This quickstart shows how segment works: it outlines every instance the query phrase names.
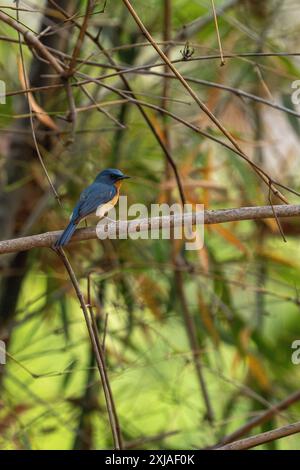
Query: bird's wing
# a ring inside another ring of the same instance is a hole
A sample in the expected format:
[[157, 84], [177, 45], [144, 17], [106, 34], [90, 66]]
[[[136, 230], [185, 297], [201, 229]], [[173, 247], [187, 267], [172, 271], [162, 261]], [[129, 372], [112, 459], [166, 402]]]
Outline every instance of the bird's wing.
[[74, 209], [72, 218], [77, 221], [76, 222], [82, 219], [88, 215], [93, 213], [101, 205], [109, 202], [117, 195], [117, 190], [114, 185], [109, 185], [102, 183], [94, 183], [84, 190], [81, 195], [79, 201]]

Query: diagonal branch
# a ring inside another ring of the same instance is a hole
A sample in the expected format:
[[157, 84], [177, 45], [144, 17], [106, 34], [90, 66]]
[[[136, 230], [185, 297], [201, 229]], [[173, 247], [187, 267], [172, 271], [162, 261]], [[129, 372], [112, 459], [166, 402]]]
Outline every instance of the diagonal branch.
[[[158, 143], [163, 151], [174, 173], [178, 188], [182, 204], [185, 204], [185, 197], [182, 184], [178, 170], [175, 162], [167, 146], [164, 141], [161, 137], [155, 126], [143, 107], [136, 98], [136, 97], [131, 87], [129, 82], [122, 72], [120, 72], [120, 77], [126, 89], [132, 94], [132, 98], [150, 129]], [[98, 37], [94, 37], [86, 30], [87, 35], [104, 55], [108, 60], [113, 69], [118, 67], [112, 57], [101, 44]], [[60, 11], [67, 19], [69, 15], [60, 7]], [[78, 27], [80, 27], [74, 19], [69, 20]], [[81, 33], [83, 26], [80, 31]], [[77, 57], [75, 61], [76, 64]], [[103, 84], [99, 82], [101, 85]]]
[[[164, 62], [168, 65], [170, 69], [200, 108], [210, 119], [231, 143], [235, 148], [235, 149], [246, 157], [242, 149], [234, 138], [204, 103], [200, 100], [198, 96], [165, 54], [155, 41], [128, 0], [123, 0], [123, 2], [129, 11], [138, 26], [149, 42], [157, 52]], [[282, 195], [278, 189], [273, 185], [271, 179], [263, 173], [253, 167], [254, 171], [259, 175], [276, 196], [280, 198], [283, 202], [288, 203], [284, 195]]]
[[56, 59], [36, 36], [32, 33], [25, 27], [9, 16], [3, 12], [0, 11], [0, 20], [7, 24], [17, 31], [17, 32], [21, 33], [25, 41], [38, 52], [42, 57], [48, 61], [59, 75], [62, 75], [64, 71], [63, 69]]
[[234, 442], [218, 448], [215, 450], [246, 450], [284, 437], [295, 434], [300, 432], [300, 421], [295, 423], [291, 424], [263, 433], [244, 439]]
[[270, 420], [282, 411], [285, 410], [300, 400], [300, 391], [298, 390], [280, 402], [265, 411], [257, 416], [253, 418], [238, 429], [229, 435], [222, 438], [218, 445], [226, 445], [251, 431], [254, 427], [258, 426]]
[[114, 442], [115, 449], [119, 450], [122, 449], [122, 442], [119, 422], [107, 374], [106, 369], [104, 355], [100, 344], [99, 339], [93, 326], [92, 319], [90, 319], [88, 309], [78, 282], [72, 267], [68, 259], [62, 249], [56, 251], [61, 259], [68, 273], [83, 312], [91, 342], [92, 347], [94, 351], [96, 361], [103, 388], [109, 419]]
[[77, 61], [84, 39], [87, 30], [89, 18], [92, 13], [95, 4], [95, 0], [88, 0], [86, 8], [86, 11], [82, 25], [80, 29], [76, 44], [74, 48], [73, 53], [68, 69], [65, 73], [65, 77], [68, 78], [73, 75], [76, 65]]

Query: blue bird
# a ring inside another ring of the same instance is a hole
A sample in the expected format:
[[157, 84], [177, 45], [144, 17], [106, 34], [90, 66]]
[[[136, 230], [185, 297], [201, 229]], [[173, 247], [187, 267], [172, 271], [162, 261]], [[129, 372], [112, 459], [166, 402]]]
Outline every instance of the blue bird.
[[106, 169], [98, 174], [93, 183], [82, 192], [79, 200], [75, 207], [71, 216], [69, 224], [57, 240], [54, 246], [57, 248], [61, 247], [67, 244], [71, 238], [79, 222], [95, 211], [97, 216], [102, 217], [118, 202], [120, 189], [122, 180], [130, 178], [117, 169]]

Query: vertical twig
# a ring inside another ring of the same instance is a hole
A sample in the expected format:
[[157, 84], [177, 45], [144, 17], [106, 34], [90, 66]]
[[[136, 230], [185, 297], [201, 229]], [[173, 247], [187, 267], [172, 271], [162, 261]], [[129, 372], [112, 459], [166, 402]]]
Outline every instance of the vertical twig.
[[[60, 206], [61, 204], [60, 199], [58, 194], [53, 184], [47, 169], [44, 163], [39, 147], [34, 127], [32, 108], [28, 93], [25, 92], [27, 99], [29, 111], [30, 124], [31, 128], [34, 145], [41, 165], [50, 186], [53, 192], [55, 198]], [[21, 39], [21, 34], [19, 29], [17, 33], [18, 35], [19, 47], [21, 63], [23, 76], [24, 77], [25, 89], [29, 89], [30, 85], [28, 79], [25, 66], [23, 51]], [[18, 11], [19, 4], [19, 0], [17, 0], [17, 21], [19, 21], [19, 9]]]
[[220, 52], [221, 66], [224, 66], [225, 64], [221, 40], [219, 31], [218, 22], [216, 10], [214, 2], [214, 0], [211, 0], [213, 12], [214, 19], [215, 23], [216, 31], [218, 42]]
[[83, 43], [86, 32], [88, 25], [88, 21], [94, 7], [95, 1], [93, 0], [88, 0], [87, 3], [86, 10], [83, 22], [81, 27], [79, 33], [76, 44], [74, 48], [71, 60], [68, 69], [64, 74], [65, 77], [68, 78], [73, 75], [76, 65], [78, 56]]
[[[164, 0], [164, 16], [163, 35], [163, 39], [166, 44], [168, 44], [171, 38], [171, 19], [172, 11], [171, 0]], [[170, 86], [169, 77], [166, 75], [163, 78], [163, 95], [161, 108], [167, 109], [169, 93], [170, 93]], [[170, 139], [170, 135], [169, 130], [167, 123], [167, 117], [165, 113], [162, 113], [163, 131], [163, 135], [166, 147], [169, 153], [171, 153]], [[166, 159], [165, 176], [166, 182], [168, 182], [170, 175], [170, 165], [168, 159]], [[170, 202], [172, 190], [167, 188], [166, 191], [167, 201]], [[164, 64], [164, 71], [167, 75], [169, 69], [167, 64]], [[164, 53], [169, 57], [169, 50], [167, 46]]]
[[67, 257], [61, 248], [55, 251], [60, 257], [68, 273], [83, 312], [89, 335], [94, 352], [99, 373], [103, 388], [110, 423], [115, 449], [118, 450], [122, 449], [122, 441], [120, 427], [111, 389], [106, 370], [105, 362], [102, 349], [99, 340], [97, 332], [93, 325], [94, 318], [92, 314], [89, 318], [89, 312], [78, 282], [72, 267]]
[[66, 84], [66, 93], [69, 106], [69, 108], [68, 119], [71, 124], [72, 127], [71, 134], [68, 140], [68, 143], [72, 143], [75, 141], [77, 113], [75, 101], [72, 88], [70, 81], [70, 79], [67, 79]]
[[[193, 357], [194, 364], [202, 396], [205, 404], [207, 418], [211, 423], [213, 420], [213, 413], [206, 385], [203, 375], [201, 361], [199, 354], [199, 349], [194, 321], [190, 313], [183, 288], [182, 275], [178, 262], [175, 249], [174, 241], [172, 238], [171, 243], [171, 255], [173, 264], [175, 267], [175, 281], [177, 294], [181, 305], [181, 310], [184, 319], [185, 327]], [[164, 25], [163, 38], [167, 45], [171, 37], [171, 19], [172, 11], [171, 0], [164, 0]], [[171, 145], [170, 135], [165, 114], [163, 114], [163, 133], [165, 144], [170, 154], [171, 152]], [[169, 79], [165, 75], [163, 82], [163, 89], [162, 108], [167, 109], [169, 93]], [[167, 188], [167, 200], [170, 205], [172, 202], [172, 190]], [[166, 160], [166, 180], [169, 180], [169, 164]], [[165, 73], [168, 73], [168, 65], [165, 63]], [[169, 57], [169, 53], [167, 49], [165, 50], [166, 56]]]
[[214, 415], [209, 396], [206, 384], [204, 378], [203, 374], [199, 348], [196, 332], [195, 324], [193, 318], [190, 313], [186, 299], [185, 293], [183, 288], [182, 273], [178, 268], [175, 273], [176, 290], [181, 306], [189, 341], [192, 352], [195, 367], [200, 387], [201, 392], [203, 397], [206, 408], [206, 416], [209, 422], [213, 422], [214, 418]]

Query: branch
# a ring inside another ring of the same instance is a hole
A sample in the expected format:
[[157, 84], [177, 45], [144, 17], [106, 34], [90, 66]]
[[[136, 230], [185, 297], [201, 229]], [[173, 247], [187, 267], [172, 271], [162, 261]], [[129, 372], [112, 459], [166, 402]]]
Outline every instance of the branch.
[[181, 308], [189, 342], [193, 358], [196, 374], [205, 406], [206, 412], [205, 418], [212, 424], [214, 420], [214, 412], [203, 372], [201, 353], [198, 340], [197, 330], [194, 319], [190, 312], [187, 299], [183, 285], [184, 283], [182, 273], [178, 268], [175, 271], [175, 285], [178, 298]]
[[88, 25], [89, 18], [92, 13], [94, 7], [95, 1], [89, 0], [88, 0], [86, 8], [86, 11], [82, 25], [80, 28], [79, 36], [78, 36], [77, 40], [69, 66], [68, 70], [65, 73], [65, 77], [68, 78], [73, 75], [76, 65], [77, 57], [78, 57], [83, 44], [84, 39]]
[[[143, 106], [157, 111], [171, 117], [199, 134], [227, 148], [231, 151], [238, 155], [250, 165], [254, 170], [265, 182], [267, 181], [271, 184], [268, 184], [269, 190], [272, 185], [278, 186], [300, 197], [300, 193], [289, 187], [273, 179], [260, 167], [244, 154], [224, 141], [205, 131], [203, 131], [196, 125], [189, 122], [175, 114], [165, 109], [145, 101], [135, 99], [128, 95], [126, 92], [109, 85], [105, 84], [96, 78], [92, 78], [85, 74], [78, 72], [77, 75], [86, 79], [90, 82], [98, 83], [104, 88], [106, 88], [118, 94], [129, 101], [136, 104], [138, 103]], [[282, 195], [282, 200], [288, 205], [286, 198]], [[276, 194], [276, 188], [272, 190], [273, 194]], [[80, 83], [87, 83], [87, 81], [83, 81]]]
[[[206, 26], [214, 19], [214, 14], [209, 13], [204, 16], [202, 15], [198, 18], [187, 24], [182, 27], [175, 36], [174, 40], [178, 41], [182, 40], [186, 40], [197, 33]], [[229, 0], [223, 5], [217, 8], [216, 7], [216, 12], [217, 16], [221, 16], [228, 10], [232, 8], [238, 4], [240, 0]]]
[[[185, 197], [179, 173], [175, 162], [168, 148], [164, 141], [161, 137], [155, 126], [143, 107], [136, 98], [136, 97], [127, 79], [120, 71], [120, 77], [125, 87], [132, 95], [131, 101], [135, 103], [146, 122], [164, 153], [173, 170], [177, 184], [182, 203], [185, 204]], [[110, 65], [114, 68], [118, 69], [117, 65], [113, 59], [112, 55], [108, 52], [106, 50], [101, 44], [98, 37], [92, 37], [86, 30], [86, 33], [88, 36], [109, 61]], [[67, 13], [62, 9], [60, 9], [61, 13], [66, 17]], [[70, 20], [78, 27], [80, 27], [76, 21]], [[102, 82], [98, 84], [102, 86]]]
[[[295, 403], [300, 400], [300, 390], [290, 395], [286, 398], [269, 409], [262, 413], [252, 419], [235, 431], [229, 435], [222, 438], [218, 445], [225, 445], [246, 434], [255, 427], [268, 421], [278, 414], [282, 411], [285, 410]], [[218, 446], [212, 447], [214, 448]]]
[[[204, 224], [207, 225], [238, 221], [247, 220], [256, 220], [270, 218], [274, 218], [274, 212], [279, 217], [295, 217], [300, 216], [300, 205], [277, 205], [273, 206], [262, 206], [217, 210], [204, 210]], [[123, 220], [117, 222], [117, 235], [130, 233], [150, 231], [151, 228], [155, 229], [159, 229], [167, 227], [177, 227], [186, 224], [195, 224], [197, 217], [197, 213], [187, 213], [182, 215], [147, 218], [128, 221]], [[0, 241], [0, 254], [18, 252], [40, 247], [51, 247], [62, 232], [60, 231], [53, 231], [36, 235], [8, 240]], [[90, 227], [77, 230], [72, 238], [71, 243], [85, 240], [96, 239], [96, 227]], [[115, 229], [114, 224], [108, 224], [107, 229], [108, 236], [115, 234]]]
[[7, 24], [17, 31], [17, 32], [21, 33], [25, 41], [47, 60], [53, 67], [59, 75], [62, 75], [64, 71], [60, 64], [59, 64], [55, 58], [38, 38], [32, 33], [22, 25], [15, 20], [10, 17], [3, 12], [0, 11], [0, 20]]
[[63, 250], [61, 249], [56, 251], [60, 257], [68, 273], [83, 312], [89, 335], [94, 352], [97, 365], [102, 385], [106, 403], [115, 449], [119, 450], [122, 449], [122, 441], [119, 422], [114, 402], [112, 393], [107, 374], [104, 356], [101, 346], [99, 342], [98, 333], [93, 326], [92, 319], [89, 318], [88, 309], [83, 295], [76, 277], [71, 265]]
[[[237, 88], [214, 82], [206, 80], [199, 79], [192, 77], [184, 75], [185, 80], [192, 83], [203, 85], [209, 87], [216, 88], [227, 91], [239, 97], [243, 97], [252, 101], [254, 101], [284, 112], [297, 117], [300, 118], [300, 113], [292, 109], [280, 104], [273, 101], [268, 100], [264, 98], [242, 90]], [[177, 79], [173, 74], [160, 72], [148, 71], [149, 72], [144, 71], [143, 73], [147, 75], [151, 75], [173, 79]]]
[[123, 2], [143, 34], [161, 58], [168, 66], [175, 76], [183, 86], [200, 108], [209, 118], [221, 132], [231, 143], [238, 152], [248, 159], [249, 162], [253, 169], [257, 174], [267, 185], [273, 193], [276, 196], [284, 202], [288, 204], [287, 200], [273, 184], [273, 182], [271, 178], [259, 169], [259, 170], [252, 164], [234, 137], [227, 130], [218, 119], [200, 99], [181, 74], [157, 44], [150, 33], [147, 29], [131, 4], [129, 0], [123, 0]]
[[292, 424], [263, 433], [225, 445], [225, 446], [217, 448], [216, 450], [244, 450], [248, 449], [279, 439], [290, 435], [295, 434], [300, 432], [300, 422]]

